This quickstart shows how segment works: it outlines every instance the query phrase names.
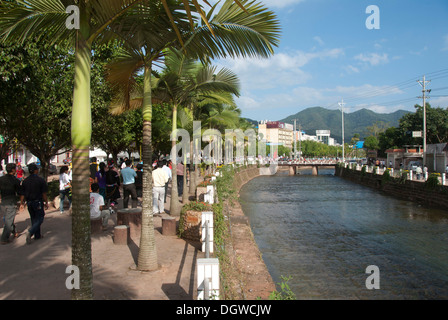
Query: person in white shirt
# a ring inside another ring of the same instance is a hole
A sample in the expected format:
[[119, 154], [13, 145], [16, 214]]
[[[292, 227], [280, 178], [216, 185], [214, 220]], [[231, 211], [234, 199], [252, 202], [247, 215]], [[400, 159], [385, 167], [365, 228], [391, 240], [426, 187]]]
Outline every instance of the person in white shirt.
[[165, 187], [165, 191], [164, 202], [166, 202], [166, 200], [168, 189], [168, 184], [172, 179], [172, 171], [167, 165], [167, 161], [165, 158], [162, 162], [163, 165], [162, 169], [167, 173], [169, 178], [168, 182], [166, 182]]
[[63, 214], [64, 210], [64, 201], [65, 197], [67, 197], [69, 201], [69, 206], [71, 209], [71, 182], [70, 178], [68, 174], [69, 168], [68, 166], [62, 166], [60, 170], [59, 183], [60, 206], [60, 213]]
[[97, 183], [93, 183], [91, 186], [92, 193], [91, 191], [90, 196], [90, 219], [92, 220], [102, 218], [102, 220], [103, 230], [107, 230], [108, 222], [108, 221], [110, 217], [110, 211], [106, 209], [105, 202], [104, 204], [104, 199], [99, 193], [99, 186]]
[[162, 168], [163, 164], [159, 161], [157, 165], [157, 169], [152, 172], [153, 188], [153, 215], [164, 213], [165, 191], [165, 185], [169, 179], [168, 175]]

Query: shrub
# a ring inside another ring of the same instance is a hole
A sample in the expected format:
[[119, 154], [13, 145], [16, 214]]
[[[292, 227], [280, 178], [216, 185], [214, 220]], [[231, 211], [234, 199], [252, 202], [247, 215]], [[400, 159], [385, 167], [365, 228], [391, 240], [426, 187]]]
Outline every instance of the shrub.
[[386, 169], [383, 174], [382, 178], [382, 182], [385, 183], [389, 182], [391, 179], [390, 173], [390, 169]]
[[213, 182], [210, 180], [206, 180], [202, 181], [199, 185], [198, 183], [197, 187], [205, 187], [209, 185], [213, 185]]
[[48, 191], [47, 195], [48, 197], [48, 201], [53, 201], [58, 195], [59, 197], [59, 180], [55, 180], [48, 183]]
[[270, 294], [269, 299], [270, 300], [296, 300], [296, 297], [294, 293], [290, 288], [288, 284], [288, 281], [292, 278], [291, 276], [287, 277], [281, 276], [282, 281], [283, 282], [279, 283], [281, 291], [274, 291]]
[[425, 183], [426, 188], [432, 190], [436, 189], [441, 185], [439, 181], [439, 178], [440, 174], [438, 173], [431, 173], [428, 178], [426, 182]]

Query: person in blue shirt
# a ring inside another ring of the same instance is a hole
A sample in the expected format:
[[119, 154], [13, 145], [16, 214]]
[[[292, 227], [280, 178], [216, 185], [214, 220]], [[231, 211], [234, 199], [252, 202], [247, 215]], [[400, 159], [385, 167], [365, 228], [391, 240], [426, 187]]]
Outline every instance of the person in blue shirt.
[[131, 196], [132, 200], [132, 208], [137, 208], [138, 199], [137, 198], [137, 193], [135, 183], [135, 179], [137, 175], [136, 171], [131, 167], [132, 161], [129, 159], [125, 161], [126, 167], [121, 170], [121, 174], [123, 181], [123, 208], [128, 208], [129, 196]]

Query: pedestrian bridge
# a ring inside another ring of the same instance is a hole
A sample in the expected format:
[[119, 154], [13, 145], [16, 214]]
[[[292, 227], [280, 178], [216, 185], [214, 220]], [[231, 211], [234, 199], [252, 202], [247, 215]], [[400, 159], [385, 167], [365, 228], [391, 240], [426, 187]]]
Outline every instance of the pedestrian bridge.
[[301, 168], [310, 168], [312, 171], [312, 175], [318, 175], [319, 168], [334, 168], [338, 162], [335, 160], [313, 160], [309, 161], [278, 161], [278, 171], [284, 171], [289, 170], [289, 175], [293, 175], [297, 174], [297, 170]]

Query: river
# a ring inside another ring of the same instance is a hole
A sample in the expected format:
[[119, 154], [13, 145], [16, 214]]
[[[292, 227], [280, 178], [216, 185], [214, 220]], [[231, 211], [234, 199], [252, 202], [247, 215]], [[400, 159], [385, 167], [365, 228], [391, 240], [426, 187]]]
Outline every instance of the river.
[[[240, 190], [240, 201], [245, 214], [249, 217], [253, 234], [268, 269], [275, 282], [280, 284], [282, 276], [291, 277], [288, 283], [298, 299], [448, 299], [448, 211], [425, 208], [415, 203], [399, 200], [377, 191], [334, 176], [334, 170], [319, 170], [319, 176], [313, 176], [306, 170], [295, 176], [281, 175], [256, 177]], [[366, 282], [376, 284], [380, 289], [367, 289]], [[376, 272], [365, 272], [368, 266], [377, 266]]]

